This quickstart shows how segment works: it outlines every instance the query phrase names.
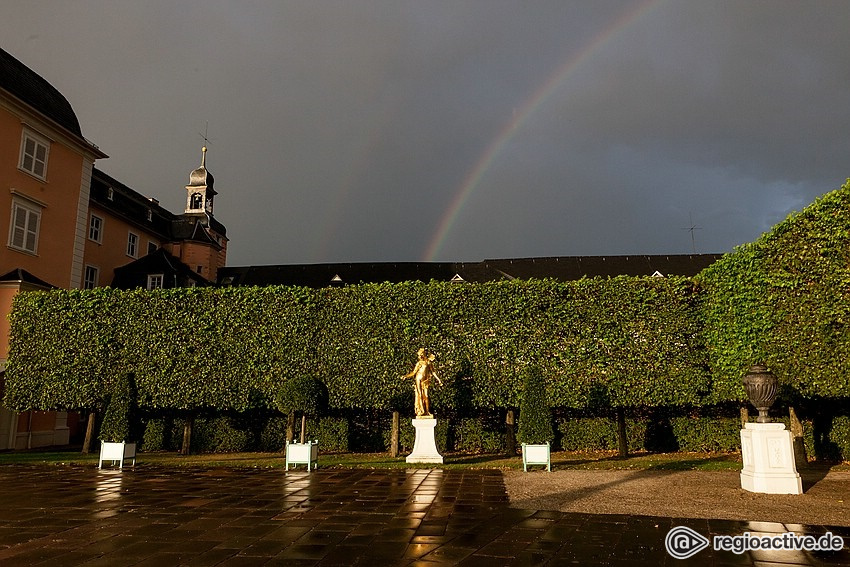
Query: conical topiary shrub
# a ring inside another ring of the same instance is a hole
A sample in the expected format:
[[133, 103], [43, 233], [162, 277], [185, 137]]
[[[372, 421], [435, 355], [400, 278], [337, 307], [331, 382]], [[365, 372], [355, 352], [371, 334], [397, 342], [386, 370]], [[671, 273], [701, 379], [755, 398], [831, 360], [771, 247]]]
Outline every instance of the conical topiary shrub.
[[99, 439], [103, 442], [112, 442], [117, 443], [130, 441], [133, 434], [133, 427], [136, 411], [136, 398], [134, 378], [132, 374], [124, 374], [119, 377], [113, 388], [100, 430]]
[[539, 367], [534, 365], [526, 368], [523, 381], [523, 389], [520, 407], [518, 435], [520, 443], [533, 444], [541, 444], [550, 443], [554, 437], [552, 422], [552, 413], [547, 402], [544, 378]]

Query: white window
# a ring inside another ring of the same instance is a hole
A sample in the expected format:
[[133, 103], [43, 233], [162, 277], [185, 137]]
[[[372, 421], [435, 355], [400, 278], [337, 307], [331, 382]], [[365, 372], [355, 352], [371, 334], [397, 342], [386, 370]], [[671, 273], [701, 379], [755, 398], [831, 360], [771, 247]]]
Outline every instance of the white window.
[[147, 276], [147, 289], [151, 290], [155, 289], [159, 289], [163, 288], [163, 282], [164, 274], [151, 274]]
[[157, 251], [158, 247], [157, 243], [156, 243], [152, 241], [148, 241], [147, 254], [151, 254]]
[[92, 214], [90, 218], [89, 239], [95, 242], [100, 243], [102, 242], [103, 222], [104, 222], [102, 218]]
[[139, 237], [136, 233], [128, 232], [128, 237], [126, 254], [131, 257], [136, 258], [138, 257]]
[[150, 222], [151, 222], [153, 217], [151, 209], [147, 209], [146, 216], [147, 221]]
[[37, 250], [41, 210], [39, 207], [22, 200], [14, 199], [12, 205], [12, 212], [9, 237], [9, 247], [17, 250], [36, 254]]
[[48, 155], [49, 151], [49, 141], [27, 130], [24, 130], [22, 140], [19, 168], [41, 179], [46, 179]]
[[87, 265], [85, 266], [84, 281], [83, 289], [91, 289], [98, 286], [99, 270], [97, 267]]

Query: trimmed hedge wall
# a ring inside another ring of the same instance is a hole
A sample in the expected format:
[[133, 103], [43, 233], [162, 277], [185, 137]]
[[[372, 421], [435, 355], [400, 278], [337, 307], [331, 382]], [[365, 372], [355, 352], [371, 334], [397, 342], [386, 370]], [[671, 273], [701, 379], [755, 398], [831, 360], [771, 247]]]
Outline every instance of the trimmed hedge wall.
[[[740, 450], [740, 420], [735, 417], [698, 417], [677, 416], [669, 418], [662, 426], [653, 430], [651, 418], [645, 417], [626, 419], [630, 451], [671, 452], [679, 451], [692, 452], [720, 452]], [[558, 435], [556, 442], [561, 449], [569, 451], [617, 451], [617, 425], [615, 419], [602, 417], [586, 417], [569, 419], [557, 419]], [[808, 457], [829, 461], [850, 461], [850, 416], [843, 415], [834, 418], [828, 429], [821, 429], [814, 420], [803, 420], [804, 432], [804, 442]], [[784, 422], [788, 427], [788, 418], [778, 420]]]
[[445, 385], [434, 389], [434, 405], [445, 412], [471, 407], [517, 407], [522, 394], [519, 376], [526, 365], [537, 364], [544, 373], [550, 406], [648, 406], [698, 404], [711, 389], [699, 343], [693, 283], [684, 278], [620, 278], [560, 283], [549, 281], [516, 281], [487, 284], [413, 283], [351, 286], [343, 289], [267, 288], [190, 288], [151, 291], [99, 289], [24, 293], [16, 295], [12, 317], [12, 342], [7, 370], [6, 404], [13, 409], [99, 409], [121, 372], [135, 372], [139, 408], [154, 412], [242, 411], [271, 408], [282, 383], [305, 375], [320, 379], [328, 388], [330, 409], [410, 409], [410, 383], [399, 379], [412, 362], [420, 345], [434, 349]]
[[[14, 299], [4, 403], [13, 410], [89, 410], [101, 413], [120, 376], [134, 374], [139, 411], [168, 419], [274, 411], [274, 395], [288, 382], [299, 377], [317, 378], [327, 389], [330, 412], [409, 412], [413, 406], [410, 383], [399, 379], [413, 364], [418, 347], [435, 351], [444, 386], [433, 389], [433, 403], [441, 416], [462, 424], [466, 418], [520, 405], [522, 371], [533, 364], [542, 370], [549, 406], [603, 415], [613, 408], [688, 408], [744, 400], [741, 377], [754, 362], [766, 362], [782, 381], [782, 403], [801, 404], [850, 398], [850, 181], [774, 227], [756, 242], [737, 248], [694, 278], [595, 278], [571, 282], [517, 281], [476, 284], [426, 283], [368, 284], [318, 290], [292, 287], [238, 288], [196, 288], [120, 291], [107, 288], [20, 293]], [[667, 424], [647, 422], [647, 428], [665, 426], [680, 447], [704, 446], [728, 435], [725, 424], [708, 421], [678, 431], [675, 418]], [[365, 429], [355, 420], [347, 436], [358, 446], [381, 446], [384, 431], [369, 420]], [[846, 456], [845, 422], [836, 417], [829, 438], [815, 436], [814, 446]], [[446, 429], [446, 443], [489, 436], [471, 424]], [[221, 447], [260, 442], [234, 434], [207, 442]], [[577, 443], [610, 438], [600, 431]], [[564, 436], [579, 435], [566, 425]]]
[[[251, 451], [274, 452], [282, 451], [286, 443], [286, 417], [253, 415], [251, 416], [224, 416], [199, 418], [194, 421], [191, 443], [191, 451], [205, 453], [218, 453]], [[183, 430], [183, 420], [166, 418], [149, 418], [146, 423], [140, 451], [175, 451], [179, 449]], [[321, 452], [345, 452], [349, 450], [348, 419], [336, 417], [324, 417], [308, 423], [308, 438], [319, 440]]]

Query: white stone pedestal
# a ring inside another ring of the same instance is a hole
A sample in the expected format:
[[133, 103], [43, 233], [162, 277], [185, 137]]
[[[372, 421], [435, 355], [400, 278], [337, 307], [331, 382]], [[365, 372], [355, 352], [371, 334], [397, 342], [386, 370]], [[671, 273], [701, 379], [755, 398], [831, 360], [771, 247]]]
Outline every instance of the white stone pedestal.
[[432, 418], [416, 418], [411, 421], [415, 429], [415, 439], [413, 451], [406, 458], [406, 463], [443, 463], [443, 457], [438, 451], [435, 440], [435, 435], [436, 419]]
[[790, 431], [785, 430], [785, 425], [781, 423], [746, 423], [741, 432], [743, 467], [741, 474], [741, 485], [743, 489], [752, 492], [775, 494], [803, 494], [802, 483], [795, 464], [792, 435]]

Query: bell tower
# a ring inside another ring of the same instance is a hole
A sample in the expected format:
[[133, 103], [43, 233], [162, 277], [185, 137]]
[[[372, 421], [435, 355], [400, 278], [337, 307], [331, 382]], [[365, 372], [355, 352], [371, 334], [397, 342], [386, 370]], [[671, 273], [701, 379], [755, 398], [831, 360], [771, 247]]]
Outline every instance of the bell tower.
[[211, 173], [208, 172], [205, 166], [205, 160], [207, 147], [203, 145], [202, 152], [202, 159], [200, 167], [191, 172], [189, 183], [185, 188], [187, 192], [187, 197], [186, 206], [184, 214], [213, 216], [213, 208], [214, 198], [217, 193], [214, 189], [214, 179]]
[[184, 213], [172, 220], [172, 240], [163, 246], [167, 251], [189, 267], [193, 271], [210, 281], [215, 281], [218, 269], [225, 266], [227, 244], [226, 227], [213, 216], [215, 191], [213, 175], [206, 169], [206, 145], [202, 149], [201, 165], [190, 173], [189, 184], [185, 186], [187, 198]]

